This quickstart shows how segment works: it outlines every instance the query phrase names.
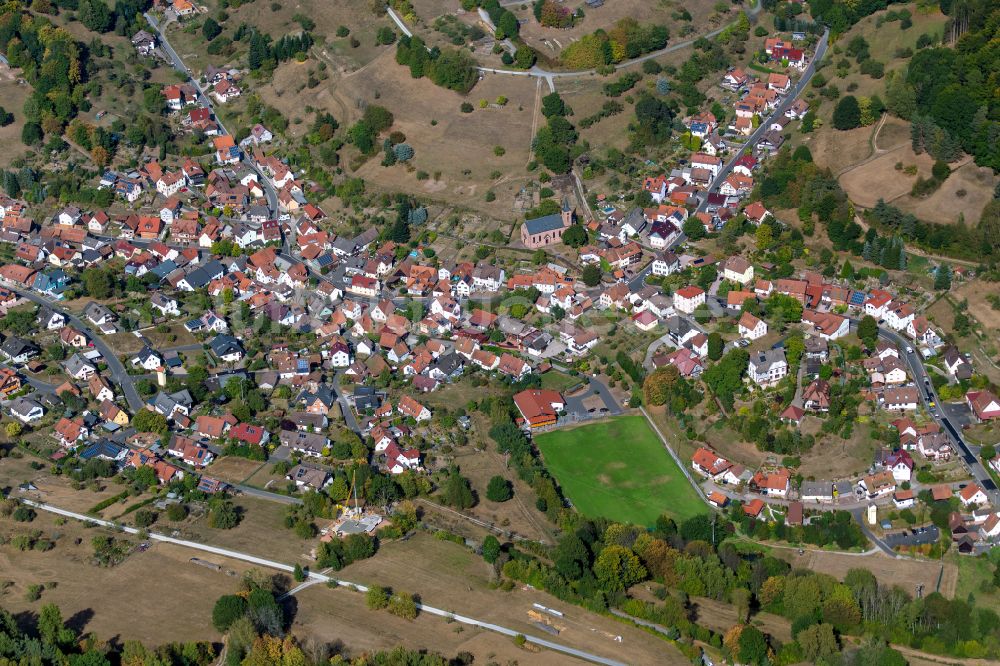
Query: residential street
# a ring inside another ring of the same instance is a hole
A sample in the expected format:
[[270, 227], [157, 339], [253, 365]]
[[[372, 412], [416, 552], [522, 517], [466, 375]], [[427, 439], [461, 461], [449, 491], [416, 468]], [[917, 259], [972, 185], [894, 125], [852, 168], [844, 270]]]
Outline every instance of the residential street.
[[[766, 118], [748, 138], [746, 142], [733, 154], [713, 180], [709, 188], [709, 193], [717, 192], [719, 188], [731, 172], [736, 162], [748, 149], [752, 150], [763, 135], [767, 132], [771, 119], [782, 115], [800, 95], [813, 77], [816, 63], [822, 60], [828, 45], [829, 30], [827, 28], [817, 44], [815, 54], [807, 66], [797, 84], [783, 99], [771, 115]], [[698, 213], [706, 210], [708, 203], [707, 198], [698, 206]]]
[[[161, 49], [169, 58], [174, 68], [188, 76], [188, 82], [195, 87], [202, 102], [211, 112], [217, 121], [222, 134], [230, 134], [217, 112], [209, 95], [204, 92], [193, 74], [170, 44], [154, 16], [147, 12], [143, 15], [157, 33]], [[248, 157], [244, 155], [241, 163], [254, 172], [258, 174], [260, 183], [263, 188], [268, 202], [268, 207], [276, 218], [279, 211], [277, 193], [270, 181], [259, 171], [253, 161]]]
[[68, 322], [89, 338], [105, 360], [111, 375], [112, 384], [120, 386], [133, 414], [143, 408], [145, 404], [135, 387], [133, 378], [128, 373], [111, 348], [85, 322], [75, 315], [61, 307], [58, 302], [47, 299], [35, 292], [11, 285], [6, 285], [10, 290], [27, 299], [41, 306], [47, 307], [54, 311], [62, 314], [66, 317]]

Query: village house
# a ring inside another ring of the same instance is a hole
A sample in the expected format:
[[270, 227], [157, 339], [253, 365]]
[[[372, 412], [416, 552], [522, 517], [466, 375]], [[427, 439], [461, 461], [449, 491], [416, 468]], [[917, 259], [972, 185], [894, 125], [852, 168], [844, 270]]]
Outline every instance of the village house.
[[761, 386], [769, 386], [775, 384], [788, 374], [788, 366], [783, 348], [756, 352], [750, 356], [748, 370], [748, 376], [755, 383]]
[[558, 415], [565, 407], [565, 402], [562, 396], [556, 390], [530, 389], [518, 393], [513, 396], [513, 400], [521, 415], [525, 424], [532, 429], [552, 425], [557, 422]]
[[698, 307], [705, 304], [706, 296], [705, 291], [698, 286], [689, 285], [677, 290], [674, 294], [673, 304], [675, 309], [686, 314], [693, 314]]

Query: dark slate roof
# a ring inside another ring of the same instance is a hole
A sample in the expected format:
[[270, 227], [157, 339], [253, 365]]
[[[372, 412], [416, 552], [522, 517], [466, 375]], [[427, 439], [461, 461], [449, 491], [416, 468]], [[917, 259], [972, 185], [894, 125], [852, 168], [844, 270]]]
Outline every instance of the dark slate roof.
[[556, 213], [537, 218], [526, 220], [525, 225], [529, 234], [533, 235], [557, 230], [563, 228], [563, 220], [561, 214]]

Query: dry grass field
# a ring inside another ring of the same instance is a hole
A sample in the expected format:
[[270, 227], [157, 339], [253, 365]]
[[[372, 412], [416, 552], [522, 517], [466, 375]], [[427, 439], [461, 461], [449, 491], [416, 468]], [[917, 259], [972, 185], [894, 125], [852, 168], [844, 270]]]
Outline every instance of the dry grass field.
[[[863, 127], [851, 130], [841, 131], [836, 130], [831, 127], [825, 127], [809, 135], [802, 135], [802, 143], [809, 147], [816, 164], [837, 173], [869, 157], [871, 153], [870, 142], [874, 127]], [[828, 105], [824, 104], [820, 109], [826, 109]], [[832, 105], [828, 110], [832, 114]]]
[[987, 296], [1000, 296], [1000, 287], [995, 283], [990, 283], [979, 280], [974, 280], [963, 284], [953, 291], [954, 298], [958, 301], [967, 299], [969, 303], [968, 313], [979, 321], [985, 331], [1000, 331], [1000, 312], [987, 300]]
[[996, 184], [1000, 181], [988, 167], [979, 167], [969, 157], [962, 164], [952, 164], [953, 172], [937, 191], [925, 198], [912, 198], [908, 193], [892, 202], [896, 206], [919, 217], [924, 220], [940, 224], [953, 224], [964, 217], [966, 224], [973, 225], [978, 222], [986, 205], [991, 201]]
[[[720, 633], [724, 633], [737, 624], [737, 614], [734, 607], [730, 604], [703, 597], [691, 597], [697, 623]], [[750, 622], [766, 633], [784, 642], [791, 640], [791, 623], [783, 617], [769, 613], [763, 612], [752, 615]]]
[[242, 519], [238, 527], [228, 530], [213, 529], [207, 525], [207, 517], [200, 515], [188, 519], [180, 529], [181, 537], [231, 549], [250, 553], [290, 564], [298, 562], [305, 566], [310, 561], [308, 555], [317, 542], [316, 540], [303, 540], [284, 527], [283, 520], [288, 505], [247, 496], [241, 496], [236, 499], [236, 504], [242, 511]]
[[[475, 656], [477, 663], [509, 663], [566, 665], [579, 664], [578, 660], [553, 651], [519, 648], [508, 638], [493, 632], [456, 623], [424, 613], [411, 622], [384, 612], [367, 610], [363, 595], [343, 588], [333, 589], [314, 586], [296, 594], [297, 612], [291, 631], [307, 644], [312, 639], [327, 643], [338, 643], [345, 655], [352, 656], [397, 645], [441, 654], [447, 658], [466, 651]], [[542, 633], [535, 629], [534, 634]]]
[[[378, 15], [370, 11], [368, 3], [349, 0], [301, 0], [285, 3], [273, 3], [279, 9], [273, 10], [270, 3], [261, 0], [226, 9], [229, 18], [220, 24], [223, 28], [222, 37], [230, 38], [241, 23], [248, 23], [271, 35], [275, 41], [286, 34], [296, 34], [303, 29], [293, 17], [302, 13], [317, 24], [311, 31], [316, 43], [310, 65], [315, 65], [317, 53], [323, 53], [335, 71], [354, 71], [384, 52], [388, 48], [377, 45], [375, 36], [379, 28], [392, 24], [385, 14]], [[245, 55], [247, 48], [246, 43], [235, 43], [234, 53], [228, 57], [207, 54], [208, 44], [199, 30], [204, 16], [197, 16], [180, 23], [171, 23], [167, 30], [168, 39], [193, 72], [200, 75], [208, 65], [237, 64]], [[350, 36], [342, 38], [336, 36], [337, 28], [342, 25], [350, 29]], [[350, 47], [350, 38], [356, 38], [360, 44], [356, 47]], [[213, 2], [210, 6], [214, 16], [218, 4]]]
[[[66, 477], [52, 475], [48, 472], [49, 466], [43, 463], [42, 469], [34, 470], [31, 466], [31, 462], [42, 462], [32, 456], [25, 455], [19, 459], [9, 456], [0, 460], [0, 489], [16, 490], [19, 485], [29, 481], [37, 487], [37, 491], [29, 491], [26, 496], [33, 499], [50, 503], [74, 511], [85, 513], [92, 507], [106, 499], [121, 493], [124, 488], [109, 480], [99, 480], [95, 486], [76, 491], [70, 486], [70, 482]], [[120, 504], [115, 504], [105, 510], [103, 517], [117, 515], [129, 504], [138, 500], [130, 497]]]
[[[929, 178], [934, 160], [927, 154], [916, 155], [909, 145], [904, 144], [896, 147], [875, 158], [845, 172], [840, 175], [839, 181], [851, 200], [861, 207], [868, 208], [873, 207], [880, 198], [888, 202], [909, 195], [910, 189], [919, 176]], [[903, 169], [910, 166], [917, 166], [918, 174], [908, 175]], [[898, 162], [904, 167], [898, 171], [895, 167]], [[867, 128], [862, 128], [850, 132], [859, 132]]]
[[855, 424], [850, 440], [834, 439], [820, 432], [822, 421], [816, 417], [805, 417], [800, 430], [805, 434], [814, 434], [817, 438], [817, 442], [811, 450], [802, 454], [798, 472], [807, 478], [834, 480], [855, 476], [869, 467], [876, 444], [871, 439], [868, 426], [864, 424]]
[[262, 467], [270, 467], [270, 463], [263, 463], [233, 456], [217, 458], [206, 470], [206, 474], [232, 484], [241, 483], [250, 477]]
[[12, 70], [6, 66], [0, 66], [0, 96], [3, 100], [2, 106], [8, 112], [13, 114], [15, 118], [14, 122], [0, 129], [0, 166], [5, 167], [9, 166], [13, 160], [23, 154], [27, 149], [21, 141], [21, 132], [23, 125], [23, 117], [22, 108], [30, 90], [27, 84], [18, 83], [17, 78], [20, 74], [20, 70]]
[[[509, 593], [490, 589], [491, 567], [480, 558], [463, 547], [454, 543], [419, 534], [409, 540], [385, 544], [374, 558], [353, 564], [341, 571], [342, 578], [365, 584], [373, 583], [420, 595], [421, 599], [430, 605], [494, 622], [526, 634], [539, 635], [576, 648], [629, 663], [680, 663], [682, 657], [671, 645], [647, 633], [615, 621], [566, 604], [541, 591], [519, 586]], [[565, 612], [565, 617], [553, 619], [562, 629], [558, 636], [549, 636], [533, 625], [527, 613], [536, 602]], [[540, 658], [524, 657], [523, 663], [550, 663], [547, 654]], [[614, 637], [621, 635], [622, 643], [615, 642]]]
[[940, 593], [949, 598], [954, 598], [958, 579], [958, 568], [952, 563], [926, 560], [894, 559], [887, 556], [880, 551], [872, 554], [860, 555], [811, 550], [807, 550], [800, 556], [795, 549], [773, 548], [770, 554], [787, 560], [794, 567], [825, 573], [841, 580], [851, 568], [864, 568], [870, 570], [882, 584], [898, 585], [912, 595], [915, 591], [915, 585], [922, 584], [926, 593], [936, 589], [939, 576], [941, 577]]
[[[18, 552], [7, 546], [0, 547], [0, 580], [14, 582], [0, 597], [0, 604], [10, 612], [37, 612], [44, 603], [57, 603], [69, 625], [104, 639], [116, 639], [120, 642], [135, 639], [155, 645], [173, 641], [205, 640], [218, 641], [220, 637], [211, 624], [211, 609], [217, 597], [235, 590], [237, 579], [226, 571], [241, 574], [246, 568], [245, 564], [208, 554], [198, 554], [201, 559], [222, 565], [223, 571], [217, 571], [190, 562], [192, 551], [167, 544], [155, 544], [147, 552], [131, 554], [124, 563], [112, 568], [101, 568], [90, 563], [93, 553], [90, 539], [106, 532], [96, 528], [89, 529], [73, 521], [58, 525], [54, 516], [41, 512], [31, 524], [0, 520], [0, 533], [7, 535], [39, 530], [56, 542], [55, 548], [47, 552]], [[30, 603], [24, 598], [27, 585], [55, 583], [54, 587], [44, 590], [39, 601]]]
[[555, 59], [567, 45], [600, 28], [609, 29], [621, 19], [631, 18], [643, 23], [667, 24], [671, 31], [671, 44], [690, 38], [680, 36], [680, 28], [689, 22], [674, 21], [671, 16], [672, 12], [683, 7], [693, 16], [690, 24], [694, 31], [691, 36], [696, 35], [735, 19], [738, 7], [730, 7], [724, 15], [716, 13], [712, 2], [682, 3], [678, 1], [662, 0], [647, 2], [640, 0], [617, 0], [596, 8], [585, 7], [585, 18], [572, 28], [564, 29], [543, 27], [533, 17], [530, 1], [525, 3], [526, 9], [520, 9], [521, 5], [509, 7], [522, 22], [520, 33], [523, 40], [548, 58]]
[[[479, 519], [533, 540], [552, 542], [552, 527], [543, 515], [534, 506], [535, 496], [530, 487], [519, 478], [514, 470], [505, 468], [503, 457], [491, 445], [482, 451], [477, 451], [467, 446], [459, 449], [454, 456], [454, 462], [460, 467], [462, 474], [468, 478], [479, 499], [478, 504], [465, 512]], [[513, 483], [514, 495], [512, 499], [501, 503], [493, 502], [486, 498], [486, 489], [490, 479], [498, 474]]]

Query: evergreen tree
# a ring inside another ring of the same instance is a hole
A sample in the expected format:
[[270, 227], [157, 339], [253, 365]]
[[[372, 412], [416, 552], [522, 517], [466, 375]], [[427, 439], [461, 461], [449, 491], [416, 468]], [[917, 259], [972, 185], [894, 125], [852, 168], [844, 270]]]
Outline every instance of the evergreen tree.
[[952, 273], [950, 267], [946, 264], [942, 263], [938, 267], [935, 273], [934, 290], [945, 291], [950, 289], [952, 280]]

